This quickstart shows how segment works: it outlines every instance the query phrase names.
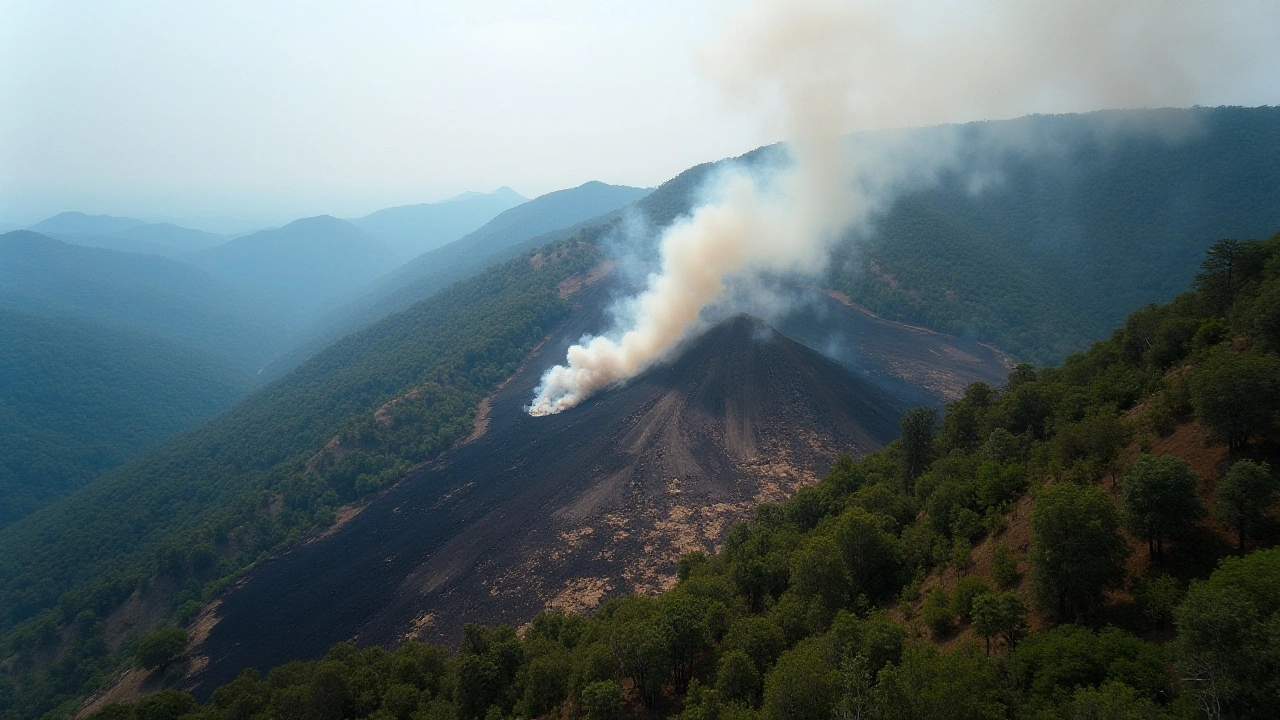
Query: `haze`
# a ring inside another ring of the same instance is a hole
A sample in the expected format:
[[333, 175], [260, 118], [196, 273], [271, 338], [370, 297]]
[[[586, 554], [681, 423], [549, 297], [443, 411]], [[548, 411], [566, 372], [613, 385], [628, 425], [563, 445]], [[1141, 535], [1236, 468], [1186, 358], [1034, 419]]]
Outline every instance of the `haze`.
[[[604, 3], [567, 0], [553, 3], [426, 3], [2, 2], [0, 11], [0, 221], [23, 225], [64, 210], [137, 216], [224, 231], [323, 213], [350, 217], [391, 205], [439, 200], [457, 193], [509, 185], [528, 197], [593, 179], [637, 186], [653, 186], [691, 164], [727, 156], [779, 139], [781, 132], [723, 100], [698, 56], [740, 1]], [[1229, 7], [1252, 62], [1209, 81], [1198, 104], [1275, 104], [1275, 43], [1266, 43], [1272, 4], [1245, 4]], [[1070, 97], [1043, 97], [1025, 106], [999, 108], [994, 115], [1089, 110]], [[884, 118], [888, 125], [967, 120], [994, 114], [975, 107], [961, 116]], [[941, 6], [917, 5], [922, 24], [937, 19]], [[975, 29], [982, 28], [982, 16], [965, 13]]]

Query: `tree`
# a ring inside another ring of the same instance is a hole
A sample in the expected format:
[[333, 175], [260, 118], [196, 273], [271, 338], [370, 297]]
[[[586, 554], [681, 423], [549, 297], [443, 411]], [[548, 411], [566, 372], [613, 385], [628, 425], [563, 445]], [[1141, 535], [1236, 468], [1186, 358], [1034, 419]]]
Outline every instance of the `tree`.
[[1060, 483], [1044, 490], [1037, 499], [1032, 515], [1031, 584], [1036, 600], [1044, 607], [1055, 610], [1060, 619], [1089, 612], [1100, 605], [1107, 590], [1119, 587], [1122, 583], [1129, 549], [1119, 531], [1119, 517], [1111, 500], [1101, 488], [1079, 486], [1069, 483]]
[[593, 682], [582, 690], [582, 704], [585, 711], [587, 720], [620, 720], [623, 716], [623, 703], [624, 699], [622, 691], [618, 684], [612, 680]]
[[188, 642], [188, 636], [185, 630], [179, 628], [165, 627], [156, 630], [143, 636], [139, 639], [135, 655], [136, 661], [138, 666], [145, 669], [155, 669], [166, 665], [182, 654], [186, 649]]
[[1124, 505], [1124, 519], [1131, 532], [1147, 538], [1150, 554], [1154, 557], [1163, 557], [1163, 539], [1169, 533], [1189, 525], [1205, 513], [1195, 494], [1197, 478], [1188, 463], [1178, 457], [1142, 455], [1124, 478], [1121, 493]]
[[1270, 429], [1275, 412], [1280, 405], [1280, 358], [1255, 352], [1236, 353], [1227, 348], [1221, 348], [1210, 356], [1191, 377], [1191, 401], [1198, 420], [1212, 431], [1217, 438], [1227, 442], [1229, 450], [1236, 452], [1246, 448], [1251, 438]]
[[1026, 630], [1025, 608], [1016, 593], [1007, 592], [1000, 594], [984, 593], [974, 598], [971, 613], [974, 631], [985, 639], [987, 655], [990, 654], [992, 638], [999, 637], [1004, 639], [1008, 647], [1013, 648]]
[[913, 482], [927, 467], [932, 457], [934, 440], [937, 426], [937, 412], [934, 408], [922, 406], [907, 412], [900, 420], [900, 424], [903, 470], [906, 491], [910, 495]]
[[1014, 586], [1018, 580], [1017, 559], [1007, 544], [1003, 543], [996, 543], [993, 547], [990, 568], [992, 578], [999, 589], [1005, 590]]
[[720, 698], [726, 702], [738, 702], [749, 705], [757, 704], [761, 690], [761, 676], [755, 664], [747, 654], [740, 650], [734, 650], [723, 654], [717, 664], [716, 683], [715, 688]]
[[1242, 460], [1233, 464], [1216, 488], [1217, 500], [1214, 513], [1220, 520], [1236, 530], [1239, 552], [1243, 555], [1247, 532], [1260, 524], [1276, 490], [1276, 482], [1265, 465], [1249, 460]]
[[772, 720], [827, 720], [841, 691], [841, 676], [824, 656], [821, 640], [811, 639], [802, 642], [782, 655], [774, 668], [766, 677], [762, 713], [763, 717]]
[[1253, 240], [1242, 242], [1232, 239], [1221, 239], [1209, 248], [1201, 265], [1201, 271], [1195, 276], [1194, 284], [1208, 303], [1210, 311], [1223, 316], [1228, 315], [1237, 290], [1250, 276], [1259, 270], [1266, 259], [1263, 244]]

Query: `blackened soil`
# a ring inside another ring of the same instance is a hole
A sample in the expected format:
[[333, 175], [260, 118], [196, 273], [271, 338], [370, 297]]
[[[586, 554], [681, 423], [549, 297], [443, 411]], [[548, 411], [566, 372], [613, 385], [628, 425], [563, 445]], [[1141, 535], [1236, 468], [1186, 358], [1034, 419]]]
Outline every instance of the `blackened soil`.
[[[203, 697], [250, 666], [265, 670], [287, 661], [319, 657], [337, 641], [392, 645], [407, 638], [454, 643], [466, 622], [522, 624], [544, 608], [588, 611], [603, 599], [630, 591], [651, 592], [670, 586], [677, 556], [692, 548], [715, 549], [729, 526], [759, 502], [782, 500], [800, 485], [817, 480], [839, 453], [861, 454], [881, 447], [896, 435], [898, 414], [921, 401], [937, 403], [953, 394], [942, 386], [977, 379], [999, 382], [1005, 372], [997, 352], [877, 320], [832, 300], [820, 306], [827, 317], [789, 319], [782, 326], [845, 361], [840, 364], [745, 315], [730, 317], [690, 344], [676, 359], [560, 415], [534, 419], [523, 412], [544, 369], [563, 358], [566, 347], [585, 332], [602, 328], [606, 292], [597, 286], [580, 293], [581, 308], [493, 398], [486, 433], [416, 470], [337, 531], [264, 562], [221, 599], [217, 623], [196, 653], [209, 659], [186, 686]], [[877, 345], [860, 353], [860, 335]], [[920, 377], [938, 379], [935, 388], [921, 382]]]

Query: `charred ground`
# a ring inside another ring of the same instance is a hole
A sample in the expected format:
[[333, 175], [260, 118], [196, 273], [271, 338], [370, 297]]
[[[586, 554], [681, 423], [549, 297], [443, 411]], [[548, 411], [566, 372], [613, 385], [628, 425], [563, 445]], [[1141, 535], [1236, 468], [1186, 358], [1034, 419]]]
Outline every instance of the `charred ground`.
[[655, 592], [671, 585], [678, 555], [691, 549], [715, 549], [727, 528], [759, 502], [782, 500], [801, 485], [815, 481], [841, 452], [861, 454], [881, 447], [896, 435], [899, 413], [912, 405], [949, 399], [951, 388], [975, 380], [999, 381], [1005, 371], [999, 354], [976, 344], [885, 322], [826, 297], [814, 308], [779, 321], [788, 333], [841, 358], [840, 364], [753, 318], [734, 315], [694, 341], [674, 360], [560, 415], [534, 419], [522, 411], [545, 368], [561, 359], [570, 342], [603, 326], [607, 290], [601, 282], [579, 293], [580, 310], [533, 353], [521, 370], [484, 404], [485, 417], [469, 441], [412, 473], [336, 530], [262, 564], [216, 605], [213, 626], [199, 647], [192, 689], [204, 695], [250, 666], [265, 669], [290, 660], [320, 656], [332, 643], [351, 638], [362, 644], [394, 644], [406, 638], [455, 642], [465, 622], [521, 624], [545, 608], [588, 611], [606, 597], [632, 591]]

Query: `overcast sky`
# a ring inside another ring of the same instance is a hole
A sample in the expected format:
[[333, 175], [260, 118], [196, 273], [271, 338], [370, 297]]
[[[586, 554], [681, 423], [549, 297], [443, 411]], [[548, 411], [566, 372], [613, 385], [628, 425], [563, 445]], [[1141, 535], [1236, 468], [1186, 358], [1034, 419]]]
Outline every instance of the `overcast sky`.
[[[611, 2], [600, 0], [537, 2], [60, 2], [53, 0], [0, 0], [0, 221], [26, 225], [65, 209], [182, 221], [198, 226], [203, 218], [240, 218], [250, 225], [324, 213], [349, 217], [391, 205], [438, 200], [468, 190], [488, 191], [506, 184], [529, 197], [592, 180], [650, 187], [699, 162], [736, 155], [778, 138], [758, 118], [726, 102], [698, 63], [699, 52], [741, 3], [736, 0]], [[1203, 97], [1202, 104], [1280, 104], [1280, 73], [1273, 68], [1254, 77], [1223, 81], [1223, 94]]]

